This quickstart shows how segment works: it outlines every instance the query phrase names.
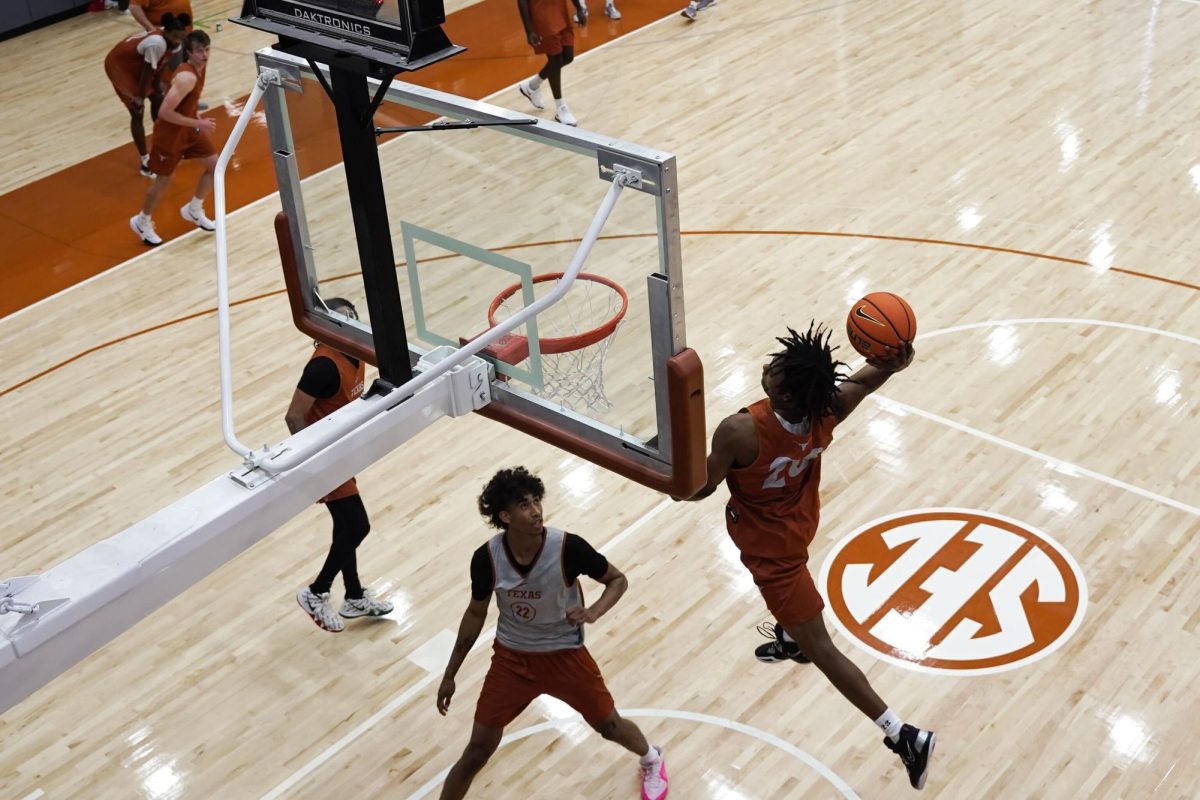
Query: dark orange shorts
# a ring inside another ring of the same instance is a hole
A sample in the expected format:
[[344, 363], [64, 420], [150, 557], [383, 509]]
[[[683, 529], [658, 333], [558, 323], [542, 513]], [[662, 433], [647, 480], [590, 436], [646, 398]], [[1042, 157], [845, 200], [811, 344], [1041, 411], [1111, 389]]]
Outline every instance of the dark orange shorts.
[[556, 55], [562, 52], [563, 47], [573, 46], [574, 42], [571, 20], [567, 5], [567, 0], [530, 0], [529, 6], [531, 27], [542, 40], [534, 49], [537, 54]]
[[492, 728], [503, 728], [511, 722], [539, 695], [546, 694], [563, 701], [578, 712], [591, 724], [599, 723], [615, 711], [615, 703], [594, 660], [584, 647], [542, 653], [518, 651], [495, 641], [493, 645], [493, 657], [479, 697], [474, 721]]
[[144, 100], [139, 95], [139, 89], [136, 79], [116, 71], [109, 71], [106, 63], [106, 70], [111, 83], [117, 95], [125, 106], [131, 113], [139, 106], [144, 106]]
[[741, 560], [749, 570], [772, 616], [785, 627], [810, 621], [821, 613], [825, 605], [807, 566], [807, 560], [784, 560], [760, 558], [743, 554]]
[[321, 498], [318, 502], [323, 503], [350, 497], [359, 493], [355, 477], [351, 477], [346, 483], [340, 485], [327, 495]]
[[179, 149], [167, 150], [159, 147], [156, 136], [152, 145], [150, 155], [150, 168], [157, 176], [171, 176], [181, 159], [201, 159], [218, 153], [207, 135], [198, 131], [191, 131]]
[[539, 32], [541, 39], [540, 43], [534, 48], [535, 53], [547, 55], [557, 55], [562, 53], [564, 47], [574, 47], [573, 30], [569, 27], [555, 32], [543, 34]]

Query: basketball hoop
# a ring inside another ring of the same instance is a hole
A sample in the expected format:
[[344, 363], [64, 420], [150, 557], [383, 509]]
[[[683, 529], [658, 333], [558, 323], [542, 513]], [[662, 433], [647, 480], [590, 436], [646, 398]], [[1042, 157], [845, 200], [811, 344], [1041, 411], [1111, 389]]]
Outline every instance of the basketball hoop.
[[[535, 394], [574, 410], [584, 407], [591, 411], [608, 411], [612, 406], [604, 391], [603, 372], [606, 356], [628, 308], [628, 296], [623, 287], [605, 276], [580, 272], [574, 286], [557, 302], [537, 316], [538, 339], [543, 385], [532, 390]], [[512, 366], [530, 358], [528, 339], [513, 332], [482, 352]], [[518, 312], [523, 307], [521, 299], [512, 301], [520, 292], [522, 283], [515, 283], [498, 294], [489, 307], [488, 314], [489, 325], [493, 327]], [[552, 291], [564, 273], [556, 272], [532, 276], [534, 291]]]

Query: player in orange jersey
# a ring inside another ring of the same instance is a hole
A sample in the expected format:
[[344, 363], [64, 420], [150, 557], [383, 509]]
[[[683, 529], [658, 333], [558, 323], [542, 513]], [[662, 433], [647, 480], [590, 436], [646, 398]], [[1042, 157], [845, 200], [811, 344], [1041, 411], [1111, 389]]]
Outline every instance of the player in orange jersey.
[[[527, 39], [535, 53], [547, 55], [547, 63], [538, 74], [518, 84], [519, 90], [537, 110], [545, 109], [545, 104], [540, 95], [540, 87], [543, 80], [548, 80], [556, 105], [555, 120], [564, 124], [575, 126], [578, 122], [563, 99], [561, 80], [562, 69], [573, 61], [574, 51], [574, 38], [565, 0], [516, 0]], [[588, 12], [583, 0], [571, 0], [576, 8], [575, 17], [581, 27], [586, 26], [588, 21]]]
[[[297, 602], [319, 627], [330, 632], [339, 632], [345, 628], [340, 617], [382, 616], [393, 611], [393, 603], [376, 598], [362, 587], [357, 570], [356, 550], [370, 531], [369, 519], [355, 479], [351, 478], [321, 499], [333, 520], [332, 542], [323, 566], [315, 580], [297, 593]], [[285, 421], [290, 431], [295, 433], [360, 397], [364, 389], [365, 369], [361, 361], [320, 343], [315, 343], [315, 349], [306, 366], [285, 415]], [[350, 319], [359, 319], [352, 302], [342, 298], [330, 298], [324, 302], [327, 309]], [[345, 588], [345, 601], [336, 615], [329, 600], [332, 583], [340, 572]]]
[[144, 126], [144, 103], [149, 99], [152, 121], [156, 120], [163, 96], [159, 78], [167, 53], [181, 44], [192, 21], [186, 13], [178, 17], [168, 13], [161, 17], [162, 26], [125, 38], [111, 49], [105, 60], [105, 70], [116, 92], [130, 113], [131, 135], [141, 158], [141, 175], [150, 178], [155, 177], [148, 164], [149, 159]]
[[866, 365], [849, 378], [839, 369], [846, 364], [834, 359], [828, 331], [814, 323], [804, 335], [789, 328], [789, 336], [778, 339], [784, 349], [771, 354], [762, 371], [762, 385], [767, 397], [724, 419], [715, 431], [707, 464], [709, 482], [690, 501], [710, 496], [723, 481], [728, 483], [731, 497], [726, 507], [726, 528], [775, 620], [774, 641], [755, 650], [760, 661], [813, 663], [853, 705], [885, 731], [885, 745], [903, 759], [913, 788], [923, 788], [935, 742], [935, 733], [905, 724], [874, 691], [860, 669], [834, 646], [822, 617], [823, 602], [807, 566], [810, 545], [818, 528], [821, 454], [831, 445], [833, 429], [870, 394], [911, 363], [914, 354], [910, 343]]
[[195, 19], [189, 0], [130, 0], [129, 7], [129, 13], [145, 30], [150, 31], [157, 27], [162, 27], [162, 21], [166, 15], [170, 14], [177, 18], [185, 14], [191, 19]]
[[149, 167], [157, 176], [146, 192], [140, 213], [130, 219], [130, 227], [146, 245], [156, 246], [162, 242], [155, 230], [151, 215], [168, 187], [177, 164], [183, 159], [199, 159], [204, 167], [191, 201], [180, 209], [182, 218], [207, 231], [215, 231], [215, 223], [204, 214], [203, 201], [211, 191], [218, 153], [207, 135], [216, 129], [215, 120], [199, 117], [198, 104], [204, 83], [209, 56], [210, 39], [204, 31], [193, 30], [184, 39], [185, 61], [174, 76], [156, 120]]

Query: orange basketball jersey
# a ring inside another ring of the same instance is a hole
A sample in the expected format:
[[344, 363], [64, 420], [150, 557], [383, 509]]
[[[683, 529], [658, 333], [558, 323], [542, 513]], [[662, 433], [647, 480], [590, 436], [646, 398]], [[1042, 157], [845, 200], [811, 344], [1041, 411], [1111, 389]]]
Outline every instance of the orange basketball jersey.
[[[130, 0], [130, 4], [143, 7], [151, 24], [155, 26], [161, 26], [162, 18], [168, 12], [177, 17], [185, 13], [194, 18], [194, 14], [192, 10], [190, 0]], [[191, 25], [187, 29], [191, 31]]]
[[125, 76], [135, 84], [144, 64], [149, 64], [151, 68], [157, 72], [168, 49], [168, 45], [161, 29], [156, 28], [152, 31], [144, 31], [124, 39], [113, 47], [106, 56], [105, 63], [106, 70], [111, 78], [114, 74]]
[[820, 455], [829, 446], [837, 419], [831, 415], [821, 419], [812, 430], [800, 433], [788, 430], [771, 408], [768, 399], [763, 399], [751, 405], [748, 410], [755, 424], [759, 446], [758, 457], [752, 465], [730, 471], [727, 480], [731, 495], [726, 514], [727, 529], [735, 544], [744, 555], [762, 558], [794, 559], [807, 557], [807, 548], [815, 535], [819, 520]]
[[[337, 367], [339, 378], [339, 386], [337, 392], [329, 398], [317, 398], [305, 416], [305, 424], [310, 425], [363, 395], [365, 376], [365, 364], [361, 361], [356, 365], [346, 356], [338, 351], [323, 344], [318, 344], [309, 360], [321, 357], [327, 358]], [[356, 479], [352, 479], [334, 489], [331, 493], [321, 499], [320, 502], [342, 499], [358, 493]]]
[[[166, 152], [182, 150], [190, 139], [196, 135], [196, 129], [180, 126], [159, 118], [154, 125], [154, 146]], [[206, 70], [202, 73], [198, 72], [193, 65], [185, 62], [176, 70], [175, 75], [188, 71], [197, 75], [196, 85], [180, 102], [174, 111], [185, 117], [196, 118], [199, 112], [198, 106], [204, 86]]]

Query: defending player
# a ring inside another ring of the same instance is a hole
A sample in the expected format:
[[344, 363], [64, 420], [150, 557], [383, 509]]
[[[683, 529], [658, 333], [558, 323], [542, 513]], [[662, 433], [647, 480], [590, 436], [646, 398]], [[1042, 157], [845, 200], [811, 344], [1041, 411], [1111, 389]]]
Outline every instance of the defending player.
[[849, 378], [838, 368], [846, 366], [833, 358], [829, 332], [813, 323], [805, 335], [788, 328], [789, 336], [777, 340], [785, 349], [771, 354], [761, 373], [766, 398], [722, 420], [713, 436], [706, 487], [688, 500], [698, 500], [710, 495], [727, 480], [731, 496], [726, 508], [726, 528], [775, 619], [775, 641], [755, 650], [759, 660], [770, 662], [793, 661], [814, 664], [850, 702], [885, 732], [885, 745], [902, 758], [913, 788], [923, 789], [935, 743], [935, 733], [904, 724], [871, 687], [862, 671], [834, 646], [822, 619], [824, 604], [808, 569], [809, 547], [818, 528], [821, 454], [831, 445], [833, 429], [870, 394], [911, 363], [913, 352], [910, 343], [879, 361], [870, 362]]
[[[438, 691], [437, 708], [445, 716], [456, 689], [454, 678], [481, 632], [493, 594], [499, 611], [491, 665], [479, 696], [471, 738], [462, 755], [449, 772], [441, 796], [442, 800], [463, 799], [472, 781], [498, 747], [504, 730], [539, 694], [550, 694], [571, 706], [604, 738], [619, 744], [640, 757], [642, 800], [664, 800], [669, 785], [660, 747], [651, 747], [636, 724], [620, 716], [595, 662], [584, 645], [584, 624], [595, 622], [615, 605], [628, 587], [627, 578], [582, 538], [542, 524], [543, 482], [522, 467], [499, 470], [485, 487], [478, 501], [479, 512], [501, 531], [474, 552], [471, 564], [472, 599], [463, 616], [457, 640]], [[594, 603], [585, 607], [578, 576], [587, 575], [605, 585], [604, 591]]]

